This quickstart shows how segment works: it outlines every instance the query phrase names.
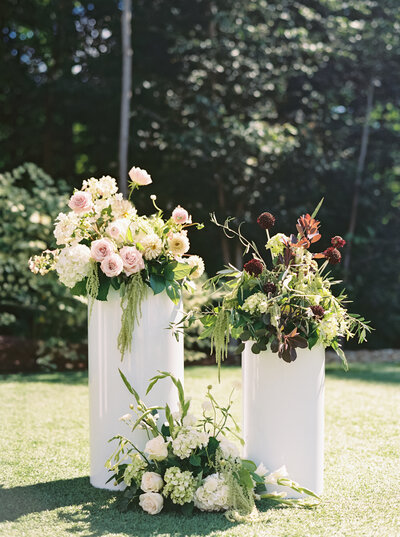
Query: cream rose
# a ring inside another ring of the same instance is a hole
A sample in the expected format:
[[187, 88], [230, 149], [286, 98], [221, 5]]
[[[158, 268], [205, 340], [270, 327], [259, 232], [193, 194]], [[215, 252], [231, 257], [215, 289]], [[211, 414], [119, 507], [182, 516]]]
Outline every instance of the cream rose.
[[152, 181], [151, 177], [148, 173], [148, 172], [138, 167], [132, 167], [130, 171], [129, 172], [129, 176], [132, 181], [138, 185], [143, 186], [150, 184]]
[[152, 492], [147, 492], [139, 496], [139, 504], [145, 512], [150, 513], [148, 514], [154, 515], [160, 513], [163, 507], [164, 500], [161, 494]]
[[122, 260], [125, 274], [128, 276], [134, 273], [136, 273], [144, 269], [145, 266], [142, 254], [134, 247], [129, 246], [125, 246], [118, 252]]
[[110, 240], [106, 238], [101, 238], [103, 239], [95, 240], [91, 245], [91, 257], [96, 261], [101, 262], [107, 257], [114, 253], [115, 249], [113, 244]]
[[238, 458], [240, 455], [238, 447], [233, 443], [228, 440], [227, 438], [223, 437], [220, 441], [220, 448], [224, 457], [227, 458]]
[[162, 488], [164, 484], [162, 477], [158, 473], [152, 472], [145, 472], [142, 477], [140, 488], [145, 492], [159, 492]]
[[103, 272], [109, 277], [113, 277], [117, 276], [122, 272], [123, 268], [123, 263], [121, 258], [117, 253], [113, 253], [108, 256], [101, 262], [100, 267]]
[[69, 201], [68, 206], [77, 214], [83, 214], [89, 212], [93, 206], [91, 194], [88, 192], [76, 191], [72, 196]]
[[147, 442], [144, 450], [148, 455], [151, 459], [159, 461], [164, 460], [168, 455], [168, 444], [166, 443], [161, 435], [160, 435], [152, 439]]

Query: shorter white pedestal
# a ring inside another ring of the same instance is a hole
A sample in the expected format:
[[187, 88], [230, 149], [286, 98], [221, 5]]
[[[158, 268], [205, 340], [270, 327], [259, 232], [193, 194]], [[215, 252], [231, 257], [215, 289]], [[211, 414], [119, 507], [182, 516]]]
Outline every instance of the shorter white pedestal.
[[[243, 390], [244, 456], [258, 464], [262, 462], [271, 472], [286, 464], [289, 477], [304, 487], [321, 494], [323, 489], [324, 417], [324, 404], [325, 352], [321, 345], [310, 349], [297, 349], [297, 360], [288, 364], [271, 352], [266, 351], [256, 355], [251, 352], [251, 343], [247, 343], [242, 356]], [[285, 489], [289, 497], [300, 496], [289, 489]], [[283, 490], [282, 487], [268, 486], [269, 490]]]

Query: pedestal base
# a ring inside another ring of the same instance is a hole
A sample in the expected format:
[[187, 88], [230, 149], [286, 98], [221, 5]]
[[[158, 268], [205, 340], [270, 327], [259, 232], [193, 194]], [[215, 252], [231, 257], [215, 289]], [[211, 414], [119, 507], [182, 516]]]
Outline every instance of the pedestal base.
[[[148, 438], [143, 430], [138, 430], [132, 433], [127, 425], [118, 419], [125, 414], [131, 412], [129, 405], [135, 402], [122, 381], [118, 369], [122, 371], [144, 402], [148, 405], [164, 405], [168, 403], [173, 411], [178, 409], [178, 398], [176, 389], [169, 379], [162, 380], [152, 390], [148, 396], [145, 395], [149, 380], [159, 370], [168, 371], [183, 382], [184, 366], [183, 335], [178, 343], [171, 331], [167, 329], [170, 323], [179, 319], [180, 306], [174, 305], [165, 292], [154, 296], [150, 289], [142, 304], [142, 315], [139, 326], [135, 327], [132, 339], [132, 351], [126, 354], [122, 362], [117, 346], [117, 340], [121, 325], [120, 295], [115, 291], [111, 291], [106, 302], [95, 301], [89, 324], [89, 382], [90, 404], [90, 483], [98, 488], [116, 489], [112, 482], [105, 484], [112, 474], [104, 467], [106, 461], [116, 447], [116, 442], [109, 443], [110, 438], [117, 434], [122, 434], [134, 442], [141, 450]], [[161, 424], [165, 418], [160, 415]]]

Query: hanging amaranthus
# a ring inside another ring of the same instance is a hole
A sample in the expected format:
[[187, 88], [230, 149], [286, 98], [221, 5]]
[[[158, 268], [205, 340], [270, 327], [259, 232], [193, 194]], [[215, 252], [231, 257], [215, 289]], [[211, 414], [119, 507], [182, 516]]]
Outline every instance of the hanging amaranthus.
[[142, 315], [141, 304], [146, 292], [146, 286], [139, 272], [133, 275], [125, 286], [125, 292], [121, 299], [122, 316], [121, 319], [121, 327], [118, 339], [118, 348], [121, 354], [121, 360], [122, 360], [126, 352], [131, 350], [132, 338], [132, 333], [135, 326], [139, 321]]

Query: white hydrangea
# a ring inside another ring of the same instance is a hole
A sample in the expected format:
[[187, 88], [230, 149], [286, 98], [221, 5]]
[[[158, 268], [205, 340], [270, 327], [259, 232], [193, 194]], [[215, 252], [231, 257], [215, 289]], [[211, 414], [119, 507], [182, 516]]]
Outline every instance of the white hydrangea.
[[140, 242], [144, 250], [143, 255], [146, 260], [154, 259], [160, 255], [162, 251], [162, 240], [155, 234], [150, 234], [143, 238]]
[[284, 240], [288, 240], [289, 239], [286, 235], [282, 233], [278, 233], [269, 239], [268, 243], [267, 243], [266, 247], [267, 251], [269, 248], [273, 254], [276, 255], [283, 253], [284, 247]]
[[268, 297], [263, 293], [259, 292], [254, 294], [247, 298], [242, 307], [246, 311], [252, 314], [259, 313], [263, 314], [267, 312], [269, 306]]
[[196, 507], [202, 511], [216, 511], [227, 510], [229, 507], [229, 488], [225, 481], [225, 479], [217, 473], [207, 476], [202, 482], [202, 485], [197, 489], [194, 495], [194, 503]]
[[104, 176], [99, 179], [98, 184], [98, 191], [101, 196], [105, 198], [108, 198], [112, 196], [118, 192], [118, 187], [115, 179], [110, 176]]
[[65, 245], [69, 243], [75, 239], [72, 236], [78, 225], [79, 221], [79, 217], [75, 213], [71, 212], [67, 214], [61, 213], [57, 216], [55, 225], [54, 234], [56, 241], [58, 245]]
[[198, 448], [202, 448], [206, 446], [209, 440], [209, 436], [206, 432], [197, 430], [197, 429], [191, 426], [186, 426], [181, 429], [175, 439], [172, 440], [172, 447], [173, 453], [177, 456], [182, 459], [189, 458], [192, 452]]
[[65, 285], [70, 288], [74, 287], [74, 285], [83, 279], [88, 275], [90, 268], [90, 259], [91, 255], [90, 250], [86, 245], [76, 244], [78, 245], [64, 248], [60, 253], [55, 268], [59, 276], [60, 281]]

